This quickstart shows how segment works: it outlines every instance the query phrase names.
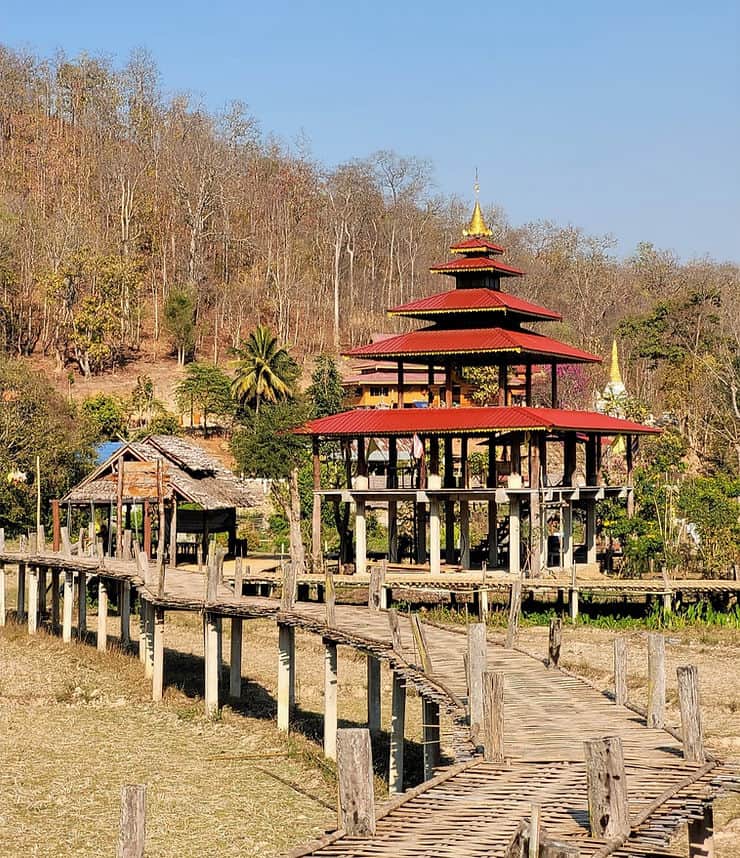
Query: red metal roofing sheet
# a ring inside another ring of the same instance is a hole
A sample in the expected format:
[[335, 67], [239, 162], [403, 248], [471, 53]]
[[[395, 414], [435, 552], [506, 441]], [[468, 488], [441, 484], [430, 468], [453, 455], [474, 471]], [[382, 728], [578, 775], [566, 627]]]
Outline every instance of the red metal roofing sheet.
[[459, 288], [436, 294], [392, 308], [388, 312], [392, 314], [403, 315], [449, 313], [468, 311], [503, 310], [543, 319], [559, 320], [563, 317], [558, 313], [507, 293], [487, 288]]
[[592, 412], [557, 409], [518, 407], [472, 407], [468, 408], [425, 408], [353, 410], [310, 421], [295, 431], [301, 434], [328, 436], [377, 436], [455, 434], [482, 435], [499, 432], [519, 431], [571, 431], [594, 432], [608, 435], [631, 434], [657, 434], [659, 429]]
[[520, 276], [526, 273], [521, 270], [486, 256], [478, 256], [474, 257], [464, 257], [429, 268], [432, 273], [454, 274], [459, 272], [468, 271], [494, 271], [502, 274], [506, 276]]
[[601, 362], [602, 358], [553, 339], [537, 334], [524, 331], [513, 331], [500, 328], [453, 330], [426, 328], [386, 339], [377, 343], [371, 343], [351, 350], [345, 353], [354, 357], [371, 356], [393, 358], [504, 352], [548, 358], [556, 362], [576, 363], [583, 362]]
[[480, 251], [482, 252], [489, 251], [496, 254], [503, 254], [506, 249], [485, 238], [479, 237], [470, 237], [454, 244], [449, 249], [454, 253], [460, 253]]

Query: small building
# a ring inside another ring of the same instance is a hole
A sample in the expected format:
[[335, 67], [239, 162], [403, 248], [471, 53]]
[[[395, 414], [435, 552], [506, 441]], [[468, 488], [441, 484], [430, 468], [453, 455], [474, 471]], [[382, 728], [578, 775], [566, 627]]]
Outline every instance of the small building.
[[60, 502], [67, 508], [67, 523], [71, 523], [73, 509], [89, 512], [88, 521], [97, 527], [97, 537], [103, 536], [104, 552], [119, 555], [124, 530], [130, 530], [134, 541], [151, 557], [154, 543], [173, 564], [178, 553], [189, 547], [193, 553], [198, 543], [202, 544], [205, 553], [210, 537], [218, 533], [227, 533], [229, 553], [237, 553], [237, 509], [255, 507], [262, 499], [255, 496], [255, 489], [198, 445], [179, 437], [154, 435], [139, 441], [127, 442], [113, 453], [68, 493]]

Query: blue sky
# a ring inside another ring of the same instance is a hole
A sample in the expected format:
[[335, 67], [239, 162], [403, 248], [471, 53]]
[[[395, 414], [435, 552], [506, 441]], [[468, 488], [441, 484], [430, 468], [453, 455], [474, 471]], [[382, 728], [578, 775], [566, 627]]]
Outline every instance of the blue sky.
[[289, 142], [305, 135], [316, 158], [331, 165], [385, 148], [431, 160], [438, 190], [471, 198], [474, 167], [479, 168], [482, 203], [502, 205], [513, 224], [544, 218], [615, 236], [624, 255], [641, 240], [675, 250], [683, 259], [706, 255], [740, 262], [740, 4], [736, 0], [607, 2], [579, 0], [466, 4], [414, 0], [364, 3], [312, 2], [253, 3], [249, 0], [89, 2], [78, 0], [0, 0], [0, 42], [49, 55], [60, 47], [72, 55], [84, 50], [123, 62], [132, 48], [147, 47], [158, 63], [166, 92], [191, 91], [216, 111], [235, 98], [246, 102], [264, 130]]

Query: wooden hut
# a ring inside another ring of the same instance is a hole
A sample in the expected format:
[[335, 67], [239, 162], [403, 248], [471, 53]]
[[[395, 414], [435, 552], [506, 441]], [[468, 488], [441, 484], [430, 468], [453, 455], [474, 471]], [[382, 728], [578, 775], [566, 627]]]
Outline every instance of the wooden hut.
[[206, 548], [211, 534], [228, 533], [229, 553], [237, 552], [236, 527], [236, 510], [256, 505], [253, 493], [248, 484], [197, 445], [180, 437], [153, 435], [141, 441], [129, 441], [103, 462], [68, 493], [61, 502], [67, 509], [68, 525], [75, 508], [89, 511], [90, 521], [101, 520], [105, 552], [122, 556], [124, 530], [132, 530], [134, 538], [151, 557], [154, 530], [158, 549], [174, 563], [178, 552], [178, 535], [190, 539], [179, 542], [179, 550], [200, 543]]

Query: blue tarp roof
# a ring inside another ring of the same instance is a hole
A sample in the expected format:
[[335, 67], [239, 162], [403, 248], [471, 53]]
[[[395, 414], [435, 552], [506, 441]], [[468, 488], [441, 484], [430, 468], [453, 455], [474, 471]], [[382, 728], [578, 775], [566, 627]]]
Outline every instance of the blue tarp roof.
[[96, 464], [98, 465], [105, 461], [124, 445], [124, 442], [118, 441], [109, 441], [97, 445], [95, 449], [97, 458]]

